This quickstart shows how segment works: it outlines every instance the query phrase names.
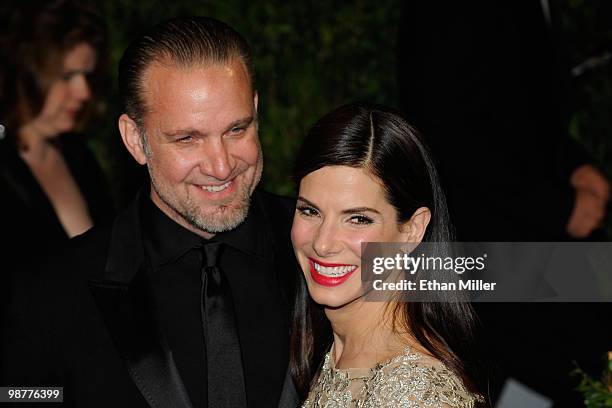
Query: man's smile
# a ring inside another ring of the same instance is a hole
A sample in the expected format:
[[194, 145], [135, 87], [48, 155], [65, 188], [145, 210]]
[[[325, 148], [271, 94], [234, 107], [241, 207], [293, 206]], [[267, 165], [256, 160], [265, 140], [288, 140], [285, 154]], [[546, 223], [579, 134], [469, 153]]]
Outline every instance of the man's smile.
[[240, 183], [237, 175], [229, 180], [221, 183], [204, 183], [206, 184], [196, 183], [193, 184], [197, 189], [199, 193], [196, 195], [202, 196], [205, 200], [214, 202], [220, 200], [231, 199], [236, 192]]
[[220, 185], [203, 185], [200, 187], [210, 192], [218, 192], [224, 190], [229, 187], [233, 180], [232, 180]]

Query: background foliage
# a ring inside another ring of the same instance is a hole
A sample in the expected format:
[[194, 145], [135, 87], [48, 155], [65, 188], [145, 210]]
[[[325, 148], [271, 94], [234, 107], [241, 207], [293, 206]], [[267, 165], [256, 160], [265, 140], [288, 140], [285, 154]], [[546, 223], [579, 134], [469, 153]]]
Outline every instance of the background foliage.
[[[226, 21], [244, 35], [253, 47], [260, 98], [260, 133], [266, 158], [264, 184], [267, 189], [284, 194], [291, 194], [294, 188], [289, 180], [294, 155], [306, 131], [318, 117], [342, 103], [354, 99], [364, 99], [397, 106], [395, 50], [401, 0], [345, 0], [332, 2], [265, 0], [251, 2], [244, 0], [206, 1], [186, 0], [172, 2], [137, 0], [105, 0], [99, 6], [107, 19], [110, 38], [112, 75], [116, 75], [116, 64], [129, 41], [143, 30], [166, 18], [183, 15], [208, 15]], [[605, 53], [612, 50], [611, 2], [604, 0], [551, 0], [554, 21], [559, 29], [557, 43], [561, 62], [568, 70], [588, 60], [587, 69], [570, 83], [573, 96], [570, 106], [570, 133], [585, 146], [608, 176], [612, 176], [612, 74]], [[117, 112], [116, 89], [109, 88], [107, 119], [96, 125], [94, 145], [111, 177], [113, 187], [120, 204], [129, 199], [139, 181], [134, 165], [120, 144], [115, 123]]]

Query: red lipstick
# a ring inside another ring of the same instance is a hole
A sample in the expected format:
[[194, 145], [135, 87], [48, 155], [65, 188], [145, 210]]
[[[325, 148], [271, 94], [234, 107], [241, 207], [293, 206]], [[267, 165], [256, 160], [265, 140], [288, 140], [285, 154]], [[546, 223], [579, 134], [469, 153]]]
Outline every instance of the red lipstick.
[[313, 259], [309, 258], [310, 273], [314, 281], [322, 286], [326, 286], [330, 287], [337, 286], [345, 282], [358, 268], [356, 268], [349, 272], [341, 276], [335, 277], [324, 275], [316, 271], [314, 264], [316, 263], [322, 266], [327, 267], [352, 266], [347, 264], [340, 264], [326, 263], [318, 261], [314, 261]]

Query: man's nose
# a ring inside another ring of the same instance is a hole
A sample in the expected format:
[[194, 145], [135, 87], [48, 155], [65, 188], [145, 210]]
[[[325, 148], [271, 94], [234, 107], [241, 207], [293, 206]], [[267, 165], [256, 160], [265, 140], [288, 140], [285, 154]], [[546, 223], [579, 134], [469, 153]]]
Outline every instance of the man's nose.
[[316, 231], [313, 243], [313, 248], [316, 254], [321, 257], [328, 257], [337, 254], [342, 251], [342, 243], [339, 231], [329, 219], [329, 221], [324, 219], [321, 223]]
[[226, 180], [231, 176], [235, 166], [235, 162], [232, 157], [225, 142], [222, 137], [214, 137], [210, 136], [203, 144], [203, 153], [200, 162], [200, 171], [206, 175], [222, 181]]

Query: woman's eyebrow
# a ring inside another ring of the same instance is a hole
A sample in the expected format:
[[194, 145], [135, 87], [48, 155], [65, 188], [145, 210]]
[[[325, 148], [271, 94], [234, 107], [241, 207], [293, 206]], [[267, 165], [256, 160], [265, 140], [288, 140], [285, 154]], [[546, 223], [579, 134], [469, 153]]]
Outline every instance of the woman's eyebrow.
[[[355, 207], [353, 208], [345, 209], [340, 212], [343, 214], [348, 214], [366, 212], [371, 212], [377, 214], [381, 214], [378, 210], [368, 207]], [[301, 201], [306, 204], [318, 210], [319, 209], [316, 204], [315, 204], [301, 196], [297, 197], [297, 201]]]
[[318, 210], [318, 209], [317, 205], [306, 199], [301, 196], [300, 195], [297, 199], [297, 201], [301, 201], [310, 206]]
[[378, 210], [368, 207], [354, 207], [356, 208], [351, 208], [343, 210], [342, 213], [345, 214], [353, 213], [368, 212], [372, 212], [377, 214], [381, 214], [380, 213]]

